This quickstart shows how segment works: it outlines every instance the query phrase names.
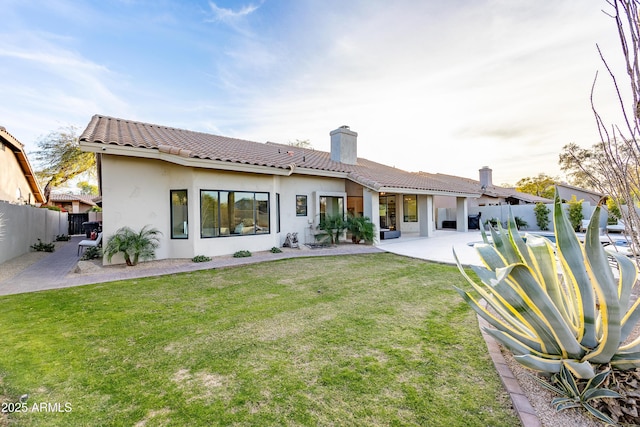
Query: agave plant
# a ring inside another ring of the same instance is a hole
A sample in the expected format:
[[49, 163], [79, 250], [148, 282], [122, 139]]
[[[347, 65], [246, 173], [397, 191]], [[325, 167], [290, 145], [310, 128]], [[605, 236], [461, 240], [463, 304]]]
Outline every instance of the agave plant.
[[139, 260], [151, 259], [155, 259], [155, 250], [159, 245], [159, 237], [162, 233], [156, 229], [145, 226], [137, 233], [130, 228], [125, 226], [117, 230], [115, 234], [109, 238], [107, 243], [103, 250], [104, 254], [107, 258], [108, 262], [111, 262], [113, 256], [121, 252], [128, 266], [133, 266], [137, 264]]
[[591, 401], [600, 398], [618, 398], [622, 397], [619, 393], [601, 387], [611, 370], [601, 372], [589, 380], [581, 387], [575, 380], [568, 369], [563, 365], [560, 372], [552, 376], [552, 384], [537, 377], [534, 377], [543, 387], [562, 396], [553, 399], [551, 403], [558, 411], [571, 408], [577, 408], [582, 407], [595, 417], [609, 425], [616, 425], [615, 421], [599, 410], [592, 406]]
[[[491, 325], [486, 331], [513, 353], [516, 360], [530, 369], [553, 374], [559, 373], [564, 365], [576, 378], [587, 379], [595, 377], [594, 365], [607, 364], [622, 370], [640, 367], [640, 337], [627, 341], [640, 316], [640, 299], [630, 304], [631, 292], [637, 277], [636, 264], [622, 255], [614, 254], [618, 272], [615, 277], [599, 238], [600, 207], [596, 208], [588, 226], [584, 243], [578, 239], [556, 193], [553, 218], [556, 242], [556, 249], [547, 238], [528, 234], [523, 240], [511, 218], [506, 229], [491, 229], [492, 244], [483, 231], [484, 244], [475, 245], [485, 267], [472, 267], [482, 283], [468, 276], [458, 262], [459, 269], [474, 290], [468, 291], [456, 288], [473, 309]], [[479, 303], [483, 298], [491, 309]]]

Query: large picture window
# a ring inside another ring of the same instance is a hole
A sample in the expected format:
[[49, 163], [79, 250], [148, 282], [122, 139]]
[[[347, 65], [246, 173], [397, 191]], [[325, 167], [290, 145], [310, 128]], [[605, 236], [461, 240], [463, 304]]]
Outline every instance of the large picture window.
[[418, 222], [417, 201], [417, 195], [403, 195], [403, 216], [404, 222]]
[[171, 239], [188, 239], [188, 203], [187, 190], [170, 190], [171, 216]]
[[201, 237], [205, 238], [214, 237], [247, 235], [266, 234], [270, 232], [269, 194], [260, 192], [244, 192], [213, 190], [201, 190]]

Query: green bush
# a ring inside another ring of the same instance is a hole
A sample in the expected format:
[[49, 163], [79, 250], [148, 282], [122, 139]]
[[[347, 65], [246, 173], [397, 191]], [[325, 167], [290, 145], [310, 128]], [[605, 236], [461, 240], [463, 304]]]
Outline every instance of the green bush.
[[55, 240], [58, 241], [68, 241], [72, 238], [68, 235], [64, 234], [60, 235], [56, 235]]
[[607, 198], [606, 205], [607, 205], [607, 209], [609, 213], [609, 217], [607, 223], [611, 225], [617, 224], [621, 218], [622, 214], [618, 205], [612, 198]]
[[234, 258], [251, 257], [252, 255], [250, 251], [245, 250], [242, 250], [235, 252], [233, 255]]
[[351, 234], [353, 243], [359, 243], [364, 240], [367, 244], [373, 243], [375, 234], [375, 227], [368, 217], [358, 217], [351, 215], [347, 219], [346, 224], [346, 228]]
[[517, 216], [516, 215], [514, 219], [518, 229], [525, 229], [528, 227], [528, 223], [522, 218]]
[[581, 223], [584, 218], [582, 210], [582, 204], [583, 200], [578, 200], [574, 194], [571, 199], [568, 203], [569, 204], [568, 213], [570, 222], [573, 227], [574, 231], [580, 231]]
[[192, 261], [195, 263], [203, 262], [207, 262], [211, 261], [212, 258], [204, 255], [198, 255], [194, 257], [193, 256]]
[[123, 254], [125, 261], [128, 266], [133, 266], [137, 264], [139, 260], [151, 259], [155, 259], [155, 250], [159, 245], [159, 236], [163, 234], [158, 230], [154, 228], [143, 227], [140, 232], [135, 232], [130, 228], [125, 226], [116, 231], [116, 234], [110, 237], [104, 249], [104, 253], [110, 263], [113, 256], [119, 253]]
[[275, 247], [272, 247], [270, 251], [273, 253], [282, 253], [282, 250], [280, 248], [273, 246]]
[[83, 253], [81, 260], [87, 260], [98, 259], [102, 257], [102, 252], [101, 248], [93, 246], [89, 247], [87, 247]]
[[334, 215], [326, 215], [321, 218], [318, 228], [323, 232], [315, 236], [318, 241], [328, 241], [331, 245], [339, 243], [339, 239], [346, 228], [346, 223], [342, 214], [338, 214]]
[[536, 222], [539, 228], [544, 231], [548, 230], [549, 220], [549, 215], [552, 211], [543, 203], [540, 202], [535, 205], [534, 211], [536, 219]]
[[39, 240], [38, 238], [38, 242], [30, 246], [30, 247], [33, 251], [50, 252], [54, 252], [55, 250], [55, 244], [53, 243], [43, 243], [40, 238]]

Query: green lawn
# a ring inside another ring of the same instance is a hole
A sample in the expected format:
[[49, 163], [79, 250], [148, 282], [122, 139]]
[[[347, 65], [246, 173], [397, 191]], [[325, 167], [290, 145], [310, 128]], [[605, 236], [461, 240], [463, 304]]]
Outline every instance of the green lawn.
[[292, 259], [232, 268], [117, 282], [0, 298], [0, 325], [3, 331], [0, 358], [0, 397], [5, 405], [28, 393], [25, 412], [14, 413], [0, 423], [23, 426], [204, 426], [227, 425], [254, 426], [511, 426], [520, 425], [488, 355], [474, 314], [451, 287], [463, 280], [456, 268], [388, 254], [369, 255]]

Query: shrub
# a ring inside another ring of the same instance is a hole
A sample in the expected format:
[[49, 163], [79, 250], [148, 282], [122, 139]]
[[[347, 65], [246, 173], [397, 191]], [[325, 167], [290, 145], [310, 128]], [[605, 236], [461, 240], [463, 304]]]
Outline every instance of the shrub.
[[155, 259], [155, 250], [159, 245], [159, 235], [163, 234], [156, 229], [145, 226], [137, 233], [130, 228], [125, 226], [116, 231], [116, 234], [110, 237], [107, 244], [104, 248], [104, 253], [110, 263], [113, 256], [119, 253], [123, 254], [125, 261], [128, 266], [133, 266], [137, 264], [139, 260], [151, 259]]
[[568, 211], [570, 224], [571, 223], [575, 232], [580, 230], [581, 223], [584, 217], [582, 210], [582, 204], [583, 200], [578, 200], [574, 194], [569, 202], [568, 201], [569, 206]]
[[316, 235], [316, 240], [328, 240], [330, 244], [335, 244], [339, 243], [339, 239], [346, 227], [346, 223], [342, 214], [337, 214], [335, 215], [326, 215], [321, 219], [318, 227], [323, 233]]
[[516, 215], [514, 219], [518, 229], [525, 229], [528, 227], [528, 223], [522, 218], [517, 216]]
[[273, 246], [275, 247], [272, 247], [270, 251], [273, 253], [282, 253], [282, 250], [280, 248]]
[[33, 251], [52, 252], [56, 251], [55, 250], [55, 244], [53, 243], [43, 243], [40, 238], [39, 240], [38, 238], [38, 242], [30, 246]]
[[55, 240], [58, 241], [68, 241], [72, 238], [68, 235], [64, 234], [60, 235], [56, 235]]
[[246, 250], [241, 250], [234, 253], [233, 256], [235, 258], [249, 257], [252, 256], [251, 252]]
[[549, 215], [552, 211], [543, 203], [540, 202], [535, 205], [534, 211], [536, 219], [536, 222], [540, 230], [544, 231], [548, 230], [549, 219]]
[[204, 255], [198, 255], [194, 257], [193, 256], [192, 261], [195, 263], [203, 262], [207, 262], [211, 261], [212, 258]]
[[493, 227], [497, 227], [500, 222], [500, 221], [498, 218], [494, 217], [485, 221], [485, 225], [489, 225]]
[[609, 213], [608, 224], [617, 224], [619, 219], [621, 219], [622, 215], [622, 214], [618, 205], [612, 198], [607, 198], [606, 205], [607, 205], [607, 209]]
[[93, 246], [89, 247], [87, 247], [83, 253], [81, 260], [87, 260], [98, 259], [102, 257], [102, 252], [101, 248]]
[[[635, 263], [623, 255], [611, 254], [617, 265], [618, 277], [614, 277], [607, 255], [599, 240], [600, 207], [596, 208], [588, 226], [584, 243], [579, 240], [556, 194], [554, 207], [555, 249], [549, 240], [540, 236], [527, 235], [526, 243], [516, 229], [514, 221], [509, 221], [508, 229], [492, 230], [492, 244], [483, 231], [485, 243], [475, 246], [486, 267], [472, 267], [482, 283], [477, 283], [458, 266], [473, 290], [468, 292], [457, 288], [460, 294], [492, 327], [486, 331], [512, 352], [518, 362], [531, 369], [552, 374], [558, 374], [564, 365], [576, 378], [587, 379], [595, 377], [594, 366], [610, 364], [615, 369], [630, 370], [640, 367], [640, 337], [629, 337], [640, 317], [640, 298], [630, 305], [629, 301], [638, 273]], [[478, 302], [482, 297], [493, 310], [482, 307]]]
[[358, 243], [363, 240], [367, 243], [373, 243], [374, 239], [375, 227], [368, 217], [358, 217], [350, 215], [347, 220], [346, 224], [346, 228], [351, 234], [353, 243]]

